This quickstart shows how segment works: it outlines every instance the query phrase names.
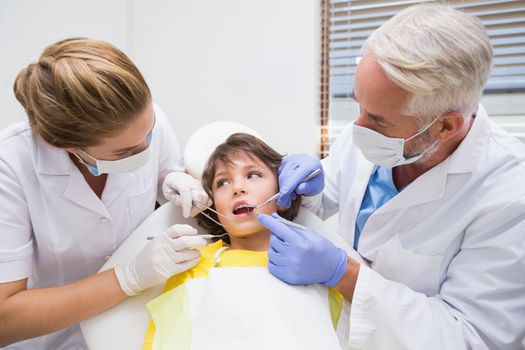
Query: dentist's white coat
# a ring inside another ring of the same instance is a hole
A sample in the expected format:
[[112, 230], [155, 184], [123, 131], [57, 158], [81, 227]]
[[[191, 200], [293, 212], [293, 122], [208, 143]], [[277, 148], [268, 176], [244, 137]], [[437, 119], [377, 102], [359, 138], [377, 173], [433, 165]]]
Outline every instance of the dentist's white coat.
[[[477, 117], [466, 138], [452, 155], [417, 179], [370, 217], [361, 234], [358, 251], [364, 258], [370, 261], [370, 268], [362, 266], [358, 278], [351, 311], [350, 349], [451, 349], [521, 349], [525, 331], [525, 146], [492, 123], [481, 106]], [[332, 147], [329, 156], [323, 164], [327, 177], [322, 199], [307, 201], [306, 206], [325, 218], [339, 211], [339, 234], [353, 245], [355, 221], [373, 166], [352, 143], [351, 124]]]

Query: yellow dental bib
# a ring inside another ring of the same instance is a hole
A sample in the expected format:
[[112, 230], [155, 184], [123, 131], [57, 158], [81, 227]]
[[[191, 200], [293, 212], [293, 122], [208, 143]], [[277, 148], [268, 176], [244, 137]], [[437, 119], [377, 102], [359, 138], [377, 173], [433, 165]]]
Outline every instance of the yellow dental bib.
[[215, 252], [224, 246], [220, 240], [205, 247], [201, 253], [202, 261], [192, 269], [169, 279], [162, 295], [153, 300], [147, 305], [152, 317], [145, 339], [144, 349], [191, 349], [196, 350], [215, 349], [317, 349], [321, 348], [340, 349], [340, 343], [346, 340], [348, 329], [348, 312], [343, 312], [343, 299], [339, 294], [320, 285], [300, 286], [291, 286], [277, 279], [269, 273], [267, 267], [268, 263], [267, 252], [258, 252], [242, 250], [226, 250], [220, 254], [220, 262], [216, 267]]

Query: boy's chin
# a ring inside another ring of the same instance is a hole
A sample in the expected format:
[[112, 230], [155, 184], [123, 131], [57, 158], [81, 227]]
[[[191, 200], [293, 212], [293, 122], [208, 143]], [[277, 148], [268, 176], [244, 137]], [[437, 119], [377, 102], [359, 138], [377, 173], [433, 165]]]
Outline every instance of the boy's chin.
[[252, 236], [265, 232], [265, 228], [262, 225], [258, 224], [254, 224], [250, 225], [238, 225], [238, 227], [230, 228], [228, 232], [230, 236], [240, 238]]

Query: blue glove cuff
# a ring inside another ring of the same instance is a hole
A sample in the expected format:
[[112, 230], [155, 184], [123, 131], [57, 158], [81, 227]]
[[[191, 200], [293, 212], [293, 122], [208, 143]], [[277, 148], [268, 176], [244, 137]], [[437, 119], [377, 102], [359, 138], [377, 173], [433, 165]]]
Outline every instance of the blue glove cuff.
[[348, 255], [343, 249], [339, 248], [340, 258], [339, 263], [335, 271], [329, 280], [321, 284], [325, 286], [334, 287], [338, 283], [344, 274], [346, 270], [346, 266], [348, 261]]

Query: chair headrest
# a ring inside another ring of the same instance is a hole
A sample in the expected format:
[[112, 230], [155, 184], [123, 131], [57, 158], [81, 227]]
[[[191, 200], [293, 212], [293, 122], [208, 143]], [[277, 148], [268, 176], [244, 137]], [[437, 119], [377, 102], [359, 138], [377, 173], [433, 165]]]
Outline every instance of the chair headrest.
[[187, 143], [184, 152], [184, 163], [186, 171], [195, 178], [201, 180], [202, 174], [209, 158], [216, 148], [225, 141], [231, 135], [235, 133], [246, 133], [262, 139], [257, 132], [246, 126], [235, 122], [227, 121], [219, 121], [205, 125], [198, 129], [192, 134]]

